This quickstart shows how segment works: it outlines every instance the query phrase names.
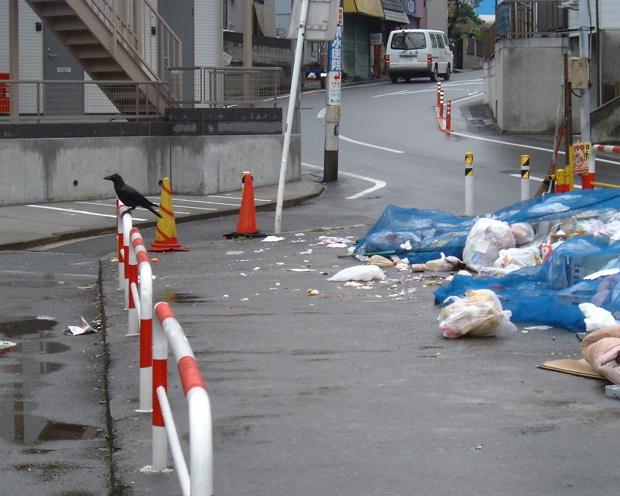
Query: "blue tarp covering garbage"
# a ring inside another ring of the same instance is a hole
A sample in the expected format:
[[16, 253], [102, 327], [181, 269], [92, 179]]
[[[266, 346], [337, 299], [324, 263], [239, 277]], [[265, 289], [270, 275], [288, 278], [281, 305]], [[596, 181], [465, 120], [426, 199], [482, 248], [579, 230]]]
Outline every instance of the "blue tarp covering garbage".
[[[467, 236], [476, 221], [477, 217], [463, 217], [436, 210], [422, 210], [414, 208], [403, 208], [388, 204], [379, 218], [362, 239], [358, 242], [354, 253], [360, 255], [382, 254], [387, 256], [395, 254], [403, 258], [408, 258], [411, 263], [420, 263], [440, 257], [442, 252], [447, 256], [453, 255], [461, 258]], [[559, 220], [589, 210], [602, 211], [607, 209], [620, 211], [620, 191], [611, 189], [579, 191], [561, 194], [550, 194], [538, 199], [532, 199], [516, 203], [490, 214], [490, 217], [510, 223], [527, 222], [534, 224], [544, 221]], [[405, 245], [408, 240], [411, 250]]]
[[516, 322], [541, 324], [577, 331], [585, 329], [584, 316], [578, 307], [579, 303], [590, 302], [609, 311], [618, 319], [620, 315], [620, 274], [612, 275], [592, 280], [583, 280], [584, 276], [608, 268], [620, 268], [620, 241], [610, 242], [602, 237], [583, 236], [570, 239], [561, 244], [542, 265], [522, 269], [500, 277], [486, 277], [456, 276], [449, 284], [438, 289], [435, 293], [436, 302], [443, 303], [451, 296], [461, 296], [470, 290], [486, 288], [495, 292], [499, 298], [504, 309], [512, 312], [511, 321]]

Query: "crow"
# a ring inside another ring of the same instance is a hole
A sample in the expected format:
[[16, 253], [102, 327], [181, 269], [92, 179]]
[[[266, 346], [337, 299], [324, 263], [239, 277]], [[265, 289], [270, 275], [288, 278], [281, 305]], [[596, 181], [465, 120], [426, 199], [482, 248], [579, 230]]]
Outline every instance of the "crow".
[[159, 217], [163, 217], [152, 207], [157, 207], [157, 205], [153, 203], [132, 187], [126, 184], [121, 176], [117, 173], [104, 177], [105, 180], [109, 180], [113, 182], [115, 191], [118, 198], [123, 204], [130, 208], [125, 213], [133, 210], [139, 206], [147, 209]]

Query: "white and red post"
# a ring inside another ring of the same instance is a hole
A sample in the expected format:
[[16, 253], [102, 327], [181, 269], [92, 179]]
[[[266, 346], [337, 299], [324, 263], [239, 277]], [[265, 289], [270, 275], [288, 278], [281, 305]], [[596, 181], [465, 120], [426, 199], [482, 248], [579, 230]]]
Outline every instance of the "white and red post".
[[138, 228], [133, 228], [131, 232], [131, 240], [138, 264], [139, 284], [139, 335], [140, 395], [140, 404], [138, 412], [152, 412], [152, 406], [152, 311], [153, 305], [152, 270], [144, 241]]
[[197, 362], [187, 339], [170, 306], [163, 301], [155, 305], [156, 317], [153, 328], [153, 459], [152, 469], [157, 470], [165, 470], [167, 463], [166, 429], [170, 435], [170, 446], [182, 487], [187, 488], [186, 472], [185, 467], [176, 432], [167, 400], [167, 342], [169, 341], [176, 363], [183, 390], [188, 402], [189, 414], [190, 447], [189, 494], [209, 496], [213, 495], [213, 462], [211, 408], [205, 385]]
[[620, 146], [614, 145], [610, 145], [594, 144], [592, 147], [592, 152], [589, 158], [588, 165], [588, 172], [582, 175], [582, 189], [593, 189], [596, 175], [595, 174], [595, 168], [596, 152], [605, 153], [620, 154]]

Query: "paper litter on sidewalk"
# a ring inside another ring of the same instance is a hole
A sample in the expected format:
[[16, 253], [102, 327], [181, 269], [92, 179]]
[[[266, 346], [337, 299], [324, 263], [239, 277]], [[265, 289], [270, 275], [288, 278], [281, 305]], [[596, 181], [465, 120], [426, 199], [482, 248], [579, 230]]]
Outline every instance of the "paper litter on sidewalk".
[[71, 336], [75, 336], [79, 335], [96, 333], [97, 332], [82, 315], [81, 317], [81, 324], [78, 326], [67, 326], [67, 328], [64, 332], [65, 335]]

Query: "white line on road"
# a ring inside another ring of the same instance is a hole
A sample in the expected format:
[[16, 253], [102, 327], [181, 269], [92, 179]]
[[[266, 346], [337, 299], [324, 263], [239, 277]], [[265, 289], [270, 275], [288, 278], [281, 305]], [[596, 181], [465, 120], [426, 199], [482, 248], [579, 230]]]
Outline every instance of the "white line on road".
[[[31, 204], [25, 206], [36, 208], [46, 209], [71, 213], [88, 215], [105, 217], [112, 218], [116, 218], [116, 215], [110, 214], [104, 214], [86, 211], [66, 208], [54, 207], [43, 205], [35, 205]], [[141, 221], [145, 221], [149, 219], [146, 219], [134, 217], [133, 216], [133, 220]]]
[[[378, 98], [388, 96], [395, 96], [411, 94], [429, 93], [438, 91], [434, 87], [426, 89], [420, 90], [400, 90], [371, 96], [374, 98]], [[456, 86], [473, 85], [479, 85], [479, 83], [473, 83], [470, 82], [466, 83], [461, 83], [449, 85], [447, 86], [445, 85], [442, 87], [447, 88], [445, 87], [453, 88], [456, 90], [465, 91], [465, 88], [456, 88]]]
[[[243, 198], [239, 197], [230, 196], [222, 195], [208, 195], [207, 199], [208, 198], [218, 198], [234, 200], [240, 200]], [[269, 202], [274, 200], [272, 200], [255, 198], [255, 201]], [[183, 199], [179, 199], [182, 201], [194, 201], [196, 200]]]
[[[477, 136], [467, 134], [458, 132], [452, 132], [451, 134], [454, 136], [459, 136], [465, 138], [489, 142], [506, 145], [522, 148], [530, 149], [547, 152], [553, 152], [552, 149], [529, 145], [488, 138]], [[618, 165], [620, 165], [620, 162], [601, 158], [596, 158], [596, 161]], [[560, 151], [557, 153], [564, 155], [565, 153], [564, 151]]]
[[459, 103], [469, 99], [475, 98], [483, 95], [485, 93], [481, 92], [476, 92], [476, 93], [469, 95], [465, 97], [460, 98], [453, 100], [452, 99], [452, 104]]
[[[543, 178], [534, 176], [530, 176], [530, 180], [538, 182], [541, 182], [545, 179]], [[521, 179], [521, 175], [517, 173], [513, 173], [515, 174], [510, 174], [510, 176], [515, 177]], [[575, 184], [574, 187], [576, 189], [580, 189], [583, 187], [582, 186]]]
[[324, 107], [318, 112], [317, 117], [317, 119], [323, 119], [325, 117], [326, 111], [326, 107]]
[[385, 151], [391, 152], [392, 153], [401, 154], [405, 153], [404, 151], [380, 146], [367, 143], [360, 141], [354, 140], [345, 136], [341, 135], [339, 137], [341, 140], [367, 147], [378, 149]]
[[[374, 183], [374, 186], [353, 195], [347, 197], [344, 199], [356, 199], [360, 197], [382, 188], [386, 186], [387, 183], [383, 181], [365, 176], [359, 175], [358, 174], [341, 171], [340, 170], [339, 174]], [[302, 161], [302, 165], [310, 168], [319, 169], [323, 170], [323, 167], [307, 163]]]

